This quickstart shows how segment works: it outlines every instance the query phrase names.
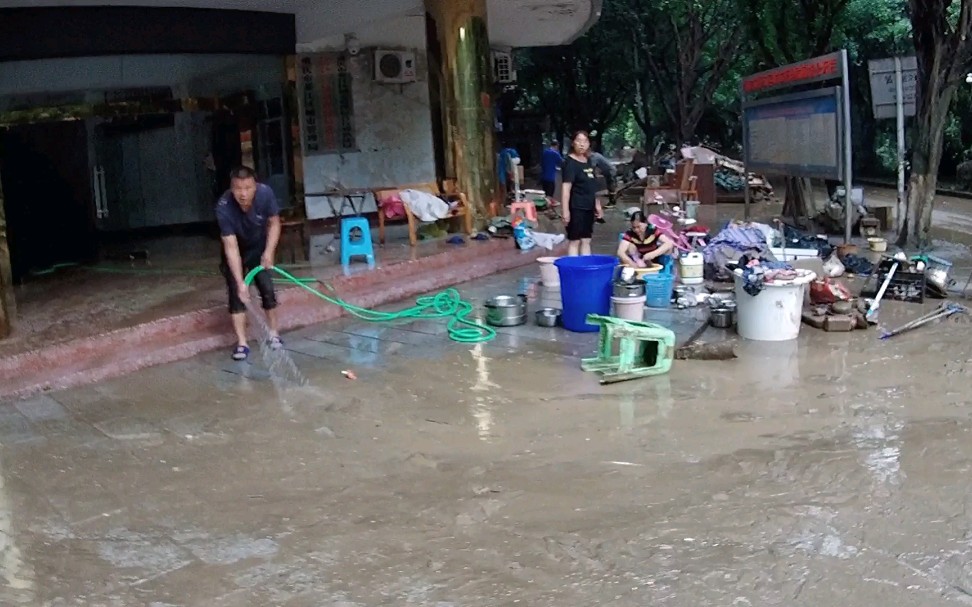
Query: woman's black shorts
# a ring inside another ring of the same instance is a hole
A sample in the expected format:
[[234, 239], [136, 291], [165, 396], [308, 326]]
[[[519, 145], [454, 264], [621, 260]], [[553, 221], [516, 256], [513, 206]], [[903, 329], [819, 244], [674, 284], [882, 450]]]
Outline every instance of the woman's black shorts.
[[593, 235], [593, 229], [595, 221], [595, 211], [592, 209], [586, 210], [574, 209], [570, 209], [570, 220], [566, 227], [567, 237], [568, 241], [575, 241], [583, 239], [590, 239]]

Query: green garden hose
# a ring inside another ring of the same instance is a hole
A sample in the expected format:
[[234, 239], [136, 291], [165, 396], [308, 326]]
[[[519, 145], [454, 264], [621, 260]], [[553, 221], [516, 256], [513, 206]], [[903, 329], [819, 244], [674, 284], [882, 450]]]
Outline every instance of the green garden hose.
[[[324, 294], [277, 266], [270, 268], [287, 280], [310, 292], [319, 298], [342, 308], [354, 316], [368, 322], [393, 322], [405, 320], [415, 320], [449, 318], [447, 328], [450, 339], [460, 343], [478, 343], [490, 341], [496, 337], [496, 332], [491, 328], [466, 317], [474, 310], [473, 306], [462, 298], [456, 289], [450, 288], [431, 296], [424, 296], [417, 299], [415, 306], [395, 312], [382, 312], [359, 307], [339, 299]], [[251, 284], [257, 274], [265, 269], [258, 266], [247, 274], [244, 281], [247, 286]]]

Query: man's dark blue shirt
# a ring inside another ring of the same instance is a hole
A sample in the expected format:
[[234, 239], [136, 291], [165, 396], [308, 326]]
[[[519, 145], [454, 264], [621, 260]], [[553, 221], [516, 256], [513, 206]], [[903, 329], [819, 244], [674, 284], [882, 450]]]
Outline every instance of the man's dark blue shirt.
[[216, 206], [216, 215], [218, 223], [222, 237], [236, 235], [241, 252], [258, 250], [262, 252], [266, 245], [269, 219], [279, 215], [280, 209], [272, 189], [264, 184], [258, 184], [253, 203], [245, 214], [229, 189], [219, 199]]

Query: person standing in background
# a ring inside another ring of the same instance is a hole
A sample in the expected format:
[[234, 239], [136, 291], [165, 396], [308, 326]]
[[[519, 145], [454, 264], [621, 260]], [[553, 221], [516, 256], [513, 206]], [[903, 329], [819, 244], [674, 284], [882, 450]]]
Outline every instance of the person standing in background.
[[513, 171], [517, 170], [517, 166], [511, 160], [520, 158], [518, 152], [510, 146], [508, 141], [501, 141], [502, 146], [497, 158], [497, 170], [499, 182], [503, 200], [505, 201], [509, 199], [509, 193], [513, 192], [515, 187]]
[[564, 160], [559, 151], [559, 145], [554, 141], [543, 151], [541, 162], [542, 167], [541, 184], [544, 192], [550, 205], [554, 204], [554, 199], [557, 177], [557, 172], [561, 170]]
[[604, 178], [606, 183], [606, 187], [608, 194], [608, 203], [605, 208], [612, 208], [616, 205], [615, 194], [617, 169], [608, 159], [598, 152], [591, 152], [591, 160]]
[[590, 140], [586, 131], [578, 131], [573, 138], [572, 151], [566, 159], [563, 166], [562, 207], [568, 242], [568, 256], [591, 255], [591, 242], [595, 220], [601, 218], [603, 214], [600, 203], [597, 199], [598, 184], [595, 175], [595, 168], [590, 156]]

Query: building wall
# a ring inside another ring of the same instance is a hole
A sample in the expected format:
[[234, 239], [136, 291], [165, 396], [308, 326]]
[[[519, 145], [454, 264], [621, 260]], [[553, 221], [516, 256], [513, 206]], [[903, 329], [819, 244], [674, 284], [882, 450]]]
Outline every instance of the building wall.
[[[313, 194], [340, 187], [366, 189], [434, 181], [435, 173], [426, 53], [425, 23], [424, 16], [397, 18], [370, 25], [354, 31], [362, 50], [351, 62], [355, 133], [358, 152], [309, 156], [303, 159], [305, 192]], [[374, 82], [373, 53], [374, 48], [416, 51], [417, 82], [403, 85], [387, 85]], [[338, 52], [345, 50], [345, 40], [342, 36], [323, 40], [311, 45], [298, 45], [299, 53]], [[307, 215], [312, 218], [326, 218], [332, 215], [326, 199], [319, 197], [306, 197]], [[364, 210], [370, 212], [376, 209], [374, 201], [369, 195]], [[333, 203], [337, 206], [341, 203], [334, 198]]]

